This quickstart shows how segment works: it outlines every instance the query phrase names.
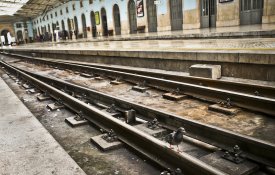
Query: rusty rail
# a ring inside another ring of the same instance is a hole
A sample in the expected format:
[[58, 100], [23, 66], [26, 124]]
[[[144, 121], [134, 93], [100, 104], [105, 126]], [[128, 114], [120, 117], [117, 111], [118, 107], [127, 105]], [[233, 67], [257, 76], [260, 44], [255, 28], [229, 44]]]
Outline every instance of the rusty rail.
[[115, 66], [102, 65], [91, 63], [84, 63], [71, 61], [37, 58], [18, 54], [10, 53], [5, 53], [8, 55], [19, 57], [25, 59], [31, 59], [35, 61], [46, 62], [51, 63], [49, 62], [57, 63], [55, 62], [66, 64], [72, 64], [78, 66], [86, 66], [105, 69], [112, 70], [129, 73], [142, 75], [147, 76], [169, 80], [192, 84], [205, 86], [206, 87], [210, 87], [233, 91], [243, 93], [250, 94], [254, 95], [252, 94], [258, 93], [259, 96], [271, 98], [275, 98], [275, 87], [265, 85], [237, 82], [221, 80], [216, 80], [205, 78], [189, 76], [178, 75], [166, 73], [148, 71], [132, 68], [115, 67]]
[[111, 127], [119, 137], [120, 140], [132, 147], [152, 160], [167, 168], [172, 169], [181, 168], [185, 173], [190, 174], [200, 174], [219, 175], [226, 174], [185, 153], [179, 154], [171, 149], [167, 149], [165, 143], [121, 121], [103, 112], [98, 109], [83, 102], [47, 84], [50, 82], [43, 82], [37, 79], [32, 76], [27, 74], [22, 71], [11, 66], [1, 61], [0, 64], [10, 71], [14, 72], [17, 76], [22, 78], [28, 81], [33, 84], [40, 89], [50, 94], [53, 98], [62, 100], [66, 106], [73, 110], [78, 112], [81, 111], [86, 115], [88, 120], [101, 127], [110, 129]]
[[[51, 61], [39, 59], [39, 61], [50, 65], [59, 66], [63, 68], [67, 68], [80, 71], [81, 72], [85, 71], [96, 74], [102, 74], [114, 78], [119, 77], [124, 80], [134, 82], [142, 82], [146, 81], [147, 85], [155, 87], [160, 88], [160, 87], [173, 90], [174, 89], [179, 89], [181, 92], [194, 97], [214, 102], [224, 101], [230, 97], [231, 104], [240, 107], [245, 108], [250, 110], [264, 113], [275, 117], [275, 112], [274, 108], [275, 104], [275, 99], [273, 98], [259, 96], [235, 91], [237, 84], [235, 84], [233, 90], [228, 90], [232, 88], [229, 84], [227, 89], [213, 87], [208, 87], [201, 85], [170, 80], [154, 77], [125, 72], [94, 67], [90, 66], [78, 65], [70, 63], [66, 63], [58, 61]], [[270, 93], [270, 91], [266, 94], [273, 94], [275, 88], [271, 88], [265, 87], [272, 90]], [[22, 55], [12, 54], [14, 56], [24, 57], [26, 58], [28, 57]], [[239, 89], [248, 87], [248, 85], [242, 85]], [[38, 60], [31, 57], [27, 58], [34, 60]], [[211, 83], [217, 86], [218, 82], [214, 83]], [[226, 84], [220, 85], [224, 87], [227, 85]], [[258, 89], [260, 93], [262, 91]], [[255, 88], [256, 89], [261, 87]]]
[[[146, 119], [149, 120], [153, 119], [155, 117], [162, 123], [176, 128], [183, 126], [185, 127], [189, 136], [210, 144], [214, 145], [225, 150], [229, 150], [235, 145], [239, 145], [245, 153], [247, 157], [253, 160], [269, 166], [275, 167], [275, 145], [261, 140], [239, 134], [223, 129], [213, 126], [205, 124], [165, 112], [159, 111], [155, 109], [142, 105], [124, 100], [84, 87], [70, 83], [60, 80], [51, 78], [33, 73], [25, 71], [24, 72], [41, 80], [45, 82], [54, 84], [57, 87], [61, 89], [66, 89], [80, 94], [84, 94], [91, 99], [97, 100], [109, 104], [115, 104], [122, 108], [130, 109], [134, 109]], [[2, 62], [6, 66], [13, 68], [14, 67]]]

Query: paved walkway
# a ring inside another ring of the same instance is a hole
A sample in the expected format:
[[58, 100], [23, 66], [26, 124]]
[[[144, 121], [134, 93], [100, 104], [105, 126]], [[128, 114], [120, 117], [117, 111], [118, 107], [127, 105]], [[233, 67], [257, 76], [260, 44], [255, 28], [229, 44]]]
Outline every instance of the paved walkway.
[[37, 174], [50, 175], [86, 175], [82, 170], [41, 124], [31, 113], [5, 83], [0, 77], [0, 155], [0, 175], [33, 175]]
[[275, 52], [275, 38], [252, 38], [250, 39], [212, 39], [190, 40], [155, 40], [133, 41], [113, 41], [91, 42], [67, 43], [59, 43], [61, 44], [53, 43], [39, 43], [13, 47], [13, 49], [18, 49], [51, 50], [103, 50], [126, 51], [173, 51], [177, 52], [182, 51], [236, 51], [243, 52], [241, 51], [250, 52]]
[[[242, 26], [200, 29], [177, 31], [172, 31], [153, 33], [148, 33], [132, 35], [115, 36], [106, 38], [90, 39], [68, 40], [64, 42], [55, 43], [53, 42], [35, 43], [11, 47], [14, 49], [21, 49], [28, 48], [26, 49], [59, 50], [104, 50], [127, 51], [176, 51], [174, 52], [183, 51], [218, 51], [225, 52], [223, 51], [252, 52], [260, 52], [264, 53], [268, 52], [275, 53], [275, 37], [271, 38], [242, 38], [241, 35], [245, 33], [254, 32], [257, 34], [260, 32], [273, 32], [273, 36], [275, 36], [275, 24], [264, 24], [260, 25]], [[236, 39], [228, 39], [224, 38], [218, 39], [212, 39], [203, 36], [216, 36], [233, 35], [235, 34], [240, 36]], [[180, 36], [196, 36], [198, 34], [202, 36], [200, 39], [188, 39], [180, 38]], [[140, 40], [137, 38], [142, 38], [143, 36], [145, 40]], [[120, 40], [117, 38], [124, 38], [124, 40]]]
[[146, 33], [130, 34], [117, 35], [113, 36], [92, 38], [84, 39], [71, 40], [67, 40], [64, 42], [73, 42], [88, 41], [121, 40], [143, 40], [154, 39], [152, 40], [159, 39], [175, 39], [200, 38], [227, 37], [239, 37], [244, 36], [242, 37], [247, 37], [252, 34], [257, 36], [262, 35], [275, 35], [275, 24], [258, 24], [254, 25], [236, 26], [226, 27], [210, 28], [196, 29], [192, 29], [176, 31], [166, 31]]
[[255, 25], [234, 26], [228, 27], [207, 28], [199, 29], [192, 29], [176, 31], [165, 31], [149, 33], [127, 34], [120, 35], [116, 36], [101, 37], [84, 39], [72, 40], [66, 40], [66, 42], [87, 41], [94, 41], [115, 40], [146, 40], [151, 39], [155, 40], [156, 39], [174, 39], [195, 38], [228, 37], [232, 37], [236, 36], [238, 37], [242, 36], [246, 37], [252, 34], [255, 35], [268, 35], [273, 34], [274, 37], [275, 33], [275, 24], [257, 24]]

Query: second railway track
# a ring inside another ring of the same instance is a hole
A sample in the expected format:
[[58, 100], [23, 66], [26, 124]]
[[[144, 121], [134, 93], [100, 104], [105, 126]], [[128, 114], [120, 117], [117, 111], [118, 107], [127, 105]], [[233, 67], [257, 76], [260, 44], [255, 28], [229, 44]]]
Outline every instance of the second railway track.
[[[48, 60], [40, 58], [35, 58], [22, 55], [14, 54], [7, 54], [13, 56], [18, 57], [27, 61], [32, 62], [41, 63], [54, 66], [55, 67], [57, 66], [64, 69], [70, 69], [82, 72], [95, 74], [99, 75], [103, 75], [114, 78], [114, 79], [119, 78], [124, 80], [138, 83], [142, 82], [146, 82], [146, 86], [151, 86], [157, 88], [162, 88], [172, 90], [178, 89], [182, 93], [198, 98], [213, 102], [227, 101], [225, 99], [230, 99], [232, 105], [233, 105], [251, 110], [261, 112], [275, 117], [275, 109], [274, 111], [275, 101], [274, 96], [275, 92], [275, 88], [270, 86], [266, 86], [251, 84], [230, 82], [226, 81], [220, 81], [201, 78], [163, 74], [157, 73], [152, 73], [141, 71], [118, 68], [89, 65], [79, 64], [63, 61]], [[254, 92], [260, 93], [257, 96]]]

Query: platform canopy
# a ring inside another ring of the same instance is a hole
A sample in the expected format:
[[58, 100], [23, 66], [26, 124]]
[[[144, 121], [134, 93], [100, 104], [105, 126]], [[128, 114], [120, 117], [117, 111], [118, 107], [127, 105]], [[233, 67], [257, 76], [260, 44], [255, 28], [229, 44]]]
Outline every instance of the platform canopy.
[[33, 18], [44, 13], [45, 13], [56, 5], [66, 2], [65, 0], [0, 0], [0, 22], [8, 22], [17, 20], [21, 20], [23, 18]]

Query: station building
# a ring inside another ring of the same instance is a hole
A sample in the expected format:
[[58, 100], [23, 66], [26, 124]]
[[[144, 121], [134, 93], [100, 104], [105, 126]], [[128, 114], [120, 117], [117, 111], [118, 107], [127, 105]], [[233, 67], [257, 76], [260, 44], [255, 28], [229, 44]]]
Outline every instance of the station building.
[[275, 23], [275, 0], [81, 0], [79, 1], [66, 1], [51, 7], [44, 13], [29, 21], [25, 21], [25, 28], [21, 29], [19, 24], [14, 24], [17, 39], [29, 36], [29, 39], [36, 38], [43, 34], [52, 41], [55, 30], [67, 32], [66, 38], [74, 39], [81, 38], [88, 38], [102, 36], [110, 36], [152, 32], [171, 31], [190, 29], [210, 28], [232, 26]]

